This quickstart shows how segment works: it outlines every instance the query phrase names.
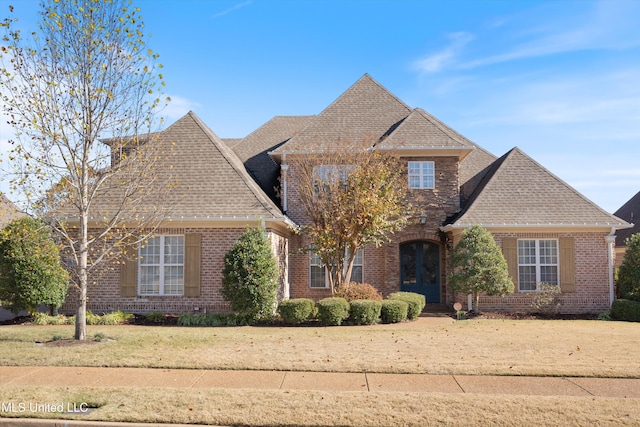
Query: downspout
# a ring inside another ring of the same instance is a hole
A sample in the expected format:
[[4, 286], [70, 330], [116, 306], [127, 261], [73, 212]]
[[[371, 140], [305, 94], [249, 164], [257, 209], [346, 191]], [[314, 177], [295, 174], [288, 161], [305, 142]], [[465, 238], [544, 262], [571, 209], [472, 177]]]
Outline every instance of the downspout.
[[282, 203], [283, 211], [286, 215], [287, 211], [287, 172], [289, 167], [286, 161], [286, 152], [283, 152], [282, 160], [281, 164], [282, 176]]
[[613, 256], [615, 248], [615, 238], [616, 228], [612, 227], [609, 235], [605, 236], [605, 240], [607, 244], [609, 276], [609, 287], [610, 307], [611, 307], [615, 298], [615, 293], [614, 270], [614, 256]]

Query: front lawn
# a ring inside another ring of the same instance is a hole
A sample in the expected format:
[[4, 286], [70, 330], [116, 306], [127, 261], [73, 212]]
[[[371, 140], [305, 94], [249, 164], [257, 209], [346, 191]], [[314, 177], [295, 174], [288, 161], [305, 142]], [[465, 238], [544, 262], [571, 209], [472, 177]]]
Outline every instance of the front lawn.
[[453, 323], [437, 318], [438, 324], [427, 324], [423, 318], [413, 322], [388, 325], [337, 327], [230, 327], [210, 328], [125, 326], [89, 326], [88, 337], [99, 336], [103, 341], [89, 345], [69, 345], [42, 344], [55, 338], [71, 338], [74, 326], [49, 326], [15, 325], [0, 327], [0, 365], [92, 366], [212, 369], [299, 370], [350, 372], [521, 375], [640, 377], [640, 329], [635, 323], [576, 320], [470, 320]]

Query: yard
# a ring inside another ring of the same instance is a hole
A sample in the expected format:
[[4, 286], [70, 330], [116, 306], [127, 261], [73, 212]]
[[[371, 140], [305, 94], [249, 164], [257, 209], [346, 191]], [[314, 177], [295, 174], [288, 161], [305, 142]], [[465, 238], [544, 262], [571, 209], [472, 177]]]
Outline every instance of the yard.
[[[62, 345], [52, 337], [72, 337], [73, 326], [42, 326], [20, 325], [0, 327], [0, 365], [89, 366], [216, 369], [234, 369], [404, 373], [627, 377], [640, 377], [640, 327], [632, 323], [577, 320], [472, 320], [453, 322], [448, 319], [419, 320], [415, 322], [364, 327], [265, 327], [199, 328], [136, 326], [94, 326], [89, 328], [89, 336], [105, 336], [101, 342], [78, 345]], [[636, 399], [526, 397], [499, 395], [451, 395], [432, 393], [342, 393], [283, 391], [219, 390], [138, 389], [124, 388], [110, 390], [80, 387], [7, 387], [0, 390], [0, 402], [22, 400], [33, 401], [92, 401], [101, 407], [87, 416], [100, 420], [261, 425], [487, 425], [543, 424], [547, 425], [622, 424], [632, 425], [638, 421], [640, 401]]]

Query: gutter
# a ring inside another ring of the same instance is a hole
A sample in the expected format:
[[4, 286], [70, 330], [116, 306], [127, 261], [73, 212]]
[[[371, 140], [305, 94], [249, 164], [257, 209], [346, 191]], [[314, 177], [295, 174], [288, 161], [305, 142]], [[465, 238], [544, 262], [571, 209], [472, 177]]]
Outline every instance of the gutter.
[[610, 307], [611, 307], [615, 298], [615, 291], [614, 268], [614, 259], [615, 243], [616, 237], [615, 235], [616, 231], [616, 227], [611, 227], [611, 231], [609, 235], [605, 236], [605, 240], [607, 244], [608, 262], [609, 287]]
[[540, 228], [562, 228], [566, 229], [579, 228], [610, 228], [616, 230], [626, 229], [633, 227], [633, 224], [624, 224], [620, 223], [616, 224], [608, 223], [573, 223], [569, 224], [555, 223], [536, 223], [514, 224], [500, 223], [496, 224], [492, 223], [488, 224], [484, 223], [472, 223], [468, 224], [450, 224], [440, 227], [441, 231], [446, 232], [458, 229], [463, 230], [473, 226], [474, 225], [480, 225], [485, 228], [521, 229]]

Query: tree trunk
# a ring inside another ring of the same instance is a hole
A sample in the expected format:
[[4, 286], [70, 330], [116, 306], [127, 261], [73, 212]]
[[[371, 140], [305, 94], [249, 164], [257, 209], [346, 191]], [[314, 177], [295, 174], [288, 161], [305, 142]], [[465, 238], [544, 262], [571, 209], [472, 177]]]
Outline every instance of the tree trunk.
[[479, 299], [480, 293], [476, 291], [476, 292], [473, 293], [474, 303], [473, 311], [475, 314], [479, 314]]

